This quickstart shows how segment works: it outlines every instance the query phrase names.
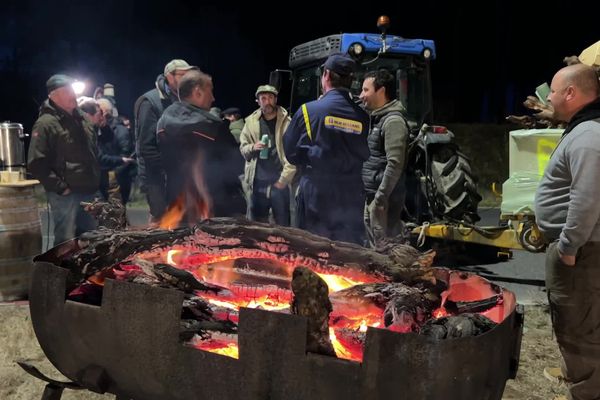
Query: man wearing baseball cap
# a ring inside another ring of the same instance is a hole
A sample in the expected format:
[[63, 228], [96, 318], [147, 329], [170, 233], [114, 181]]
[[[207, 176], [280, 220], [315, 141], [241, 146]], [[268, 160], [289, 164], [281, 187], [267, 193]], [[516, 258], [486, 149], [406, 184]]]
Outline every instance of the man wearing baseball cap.
[[293, 118], [283, 138], [285, 154], [290, 163], [303, 167], [303, 174], [300, 180], [297, 202], [297, 215], [299, 227], [332, 239], [362, 244], [364, 239], [363, 210], [365, 197], [362, 179], [362, 167], [369, 155], [367, 140], [369, 128], [369, 118], [365, 111], [352, 101], [350, 90], [356, 63], [347, 55], [339, 53], [330, 55], [322, 66], [321, 85], [324, 95], [319, 99], [302, 105]]
[[76, 96], [72, 87], [73, 79], [66, 75], [58, 74], [50, 77], [46, 83], [48, 98], [41, 106], [39, 116], [32, 129], [31, 141], [28, 154], [28, 171], [42, 183], [49, 203], [54, 226], [54, 244], [61, 243], [95, 227], [96, 223], [90, 215], [83, 210], [80, 203], [93, 201], [99, 187], [100, 169], [97, 158], [96, 138], [92, 127], [84, 118], [77, 106]]
[[270, 212], [272, 211], [275, 223], [284, 226], [290, 226], [290, 197], [291, 186], [297, 169], [287, 161], [283, 149], [283, 135], [289, 124], [290, 118], [286, 110], [277, 104], [278, 90], [272, 85], [260, 85], [257, 89], [255, 95], [259, 108], [246, 118], [240, 137], [240, 151], [246, 162], [244, 171], [243, 186], [246, 197], [248, 218], [255, 221], [268, 222]]
[[150, 222], [155, 223], [159, 221], [167, 208], [165, 172], [162, 166], [156, 136], [156, 124], [166, 108], [178, 99], [177, 89], [180, 81], [187, 71], [198, 68], [181, 59], [173, 59], [165, 65], [164, 72], [157, 77], [155, 84], [155, 88], [140, 96], [136, 102], [134, 108], [136, 149], [138, 160], [138, 173], [141, 189], [146, 195], [150, 210]]

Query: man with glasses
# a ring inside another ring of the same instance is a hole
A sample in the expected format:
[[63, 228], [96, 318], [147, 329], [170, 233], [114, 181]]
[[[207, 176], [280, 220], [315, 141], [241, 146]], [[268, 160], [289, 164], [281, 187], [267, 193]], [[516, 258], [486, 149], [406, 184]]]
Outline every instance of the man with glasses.
[[156, 137], [157, 123], [166, 108], [178, 99], [177, 87], [180, 81], [187, 71], [197, 68], [180, 59], [175, 59], [167, 63], [164, 69], [164, 73], [158, 76], [155, 83], [155, 88], [140, 96], [136, 102], [134, 108], [136, 151], [138, 159], [138, 174], [140, 181], [141, 189], [146, 195], [150, 210], [150, 223], [157, 223], [164, 213], [168, 205], [166, 198], [166, 185], [164, 168], [161, 164], [160, 154]]

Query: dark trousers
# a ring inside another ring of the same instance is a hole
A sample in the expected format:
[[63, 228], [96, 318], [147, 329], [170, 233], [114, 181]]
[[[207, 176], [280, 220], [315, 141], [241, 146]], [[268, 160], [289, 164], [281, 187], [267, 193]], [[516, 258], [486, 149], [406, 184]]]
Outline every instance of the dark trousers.
[[287, 186], [283, 189], [277, 189], [267, 181], [254, 180], [250, 212], [251, 220], [262, 222], [268, 222], [269, 214], [271, 209], [276, 224], [283, 226], [290, 226], [290, 192]]
[[337, 177], [337, 179], [314, 179], [314, 177], [303, 176], [300, 181], [297, 203], [297, 215], [298, 227], [319, 235], [335, 240], [363, 244], [365, 235], [364, 231], [363, 212], [365, 197], [361, 178], [359, 174], [357, 177]]
[[124, 205], [129, 201], [131, 192], [132, 184], [132, 178], [126, 170], [125, 173], [116, 173], [116, 179], [118, 183], [121, 199]]
[[144, 188], [146, 196], [147, 201], [149, 205], [150, 216], [151, 222], [158, 222], [163, 215], [166, 210], [167, 206], [165, 191], [165, 187], [161, 185], [153, 184], [147, 184]]
[[566, 266], [561, 262], [557, 248], [557, 242], [553, 242], [548, 246], [546, 258], [546, 284], [551, 312], [553, 326], [563, 359], [563, 374], [567, 380], [571, 400], [600, 400], [600, 242], [588, 242], [578, 251], [575, 266]]

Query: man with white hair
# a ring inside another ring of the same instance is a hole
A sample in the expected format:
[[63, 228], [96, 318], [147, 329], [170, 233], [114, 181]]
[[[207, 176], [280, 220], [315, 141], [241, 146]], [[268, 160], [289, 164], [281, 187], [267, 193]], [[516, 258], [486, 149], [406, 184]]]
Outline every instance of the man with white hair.
[[33, 127], [28, 156], [28, 169], [32, 176], [40, 181], [44, 188], [49, 202], [54, 224], [54, 243], [58, 244], [94, 228], [96, 224], [92, 217], [83, 210], [79, 203], [93, 201], [99, 185], [100, 170], [97, 158], [96, 139], [92, 127], [84, 118], [77, 106], [76, 96], [72, 88], [73, 78], [59, 74], [51, 76], [46, 83], [48, 98], [41, 106], [39, 116]]
[[156, 137], [157, 123], [166, 108], [178, 100], [178, 84], [187, 71], [197, 68], [180, 59], [175, 59], [167, 63], [164, 69], [164, 73], [158, 76], [155, 83], [156, 87], [139, 97], [134, 106], [136, 153], [138, 162], [138, 173], [141, 189], [146, 195], [150, 210], [150, 222], [155, 223], [159, 221], [167, 207], [165, 171], [162, 165]]

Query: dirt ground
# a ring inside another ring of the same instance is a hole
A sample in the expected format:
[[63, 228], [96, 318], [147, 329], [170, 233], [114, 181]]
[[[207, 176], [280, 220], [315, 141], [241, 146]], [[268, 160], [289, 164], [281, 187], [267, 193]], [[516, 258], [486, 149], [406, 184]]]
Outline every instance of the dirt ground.
[[[37, 342], [30, 321], [28, 305], [0, 305], [0, 400], [31, 400], [40, 398], [44, 387], [43, 383], [27, 374], [16, 364], [15, 360], [25, 359], [30, 361], [44, 373], [58, 380], [65, 380], [46, 359]], [[525, 327], [522, 344], [520, 365], [517, 379], [508, 381], [503, 400], [551, 400], [554, 396], [565, 393], [565, 388], [557, 384], [553, 384], [544, 378], [542, 371], [545, 366], [558, 366], [559, 354], [550, 327], [549, 314], [544, 306], [531, 306], [525, 308]], [[99, 400], [114, 399], [113, 396], [66, 390], [62, 398], [64, 400]]]

